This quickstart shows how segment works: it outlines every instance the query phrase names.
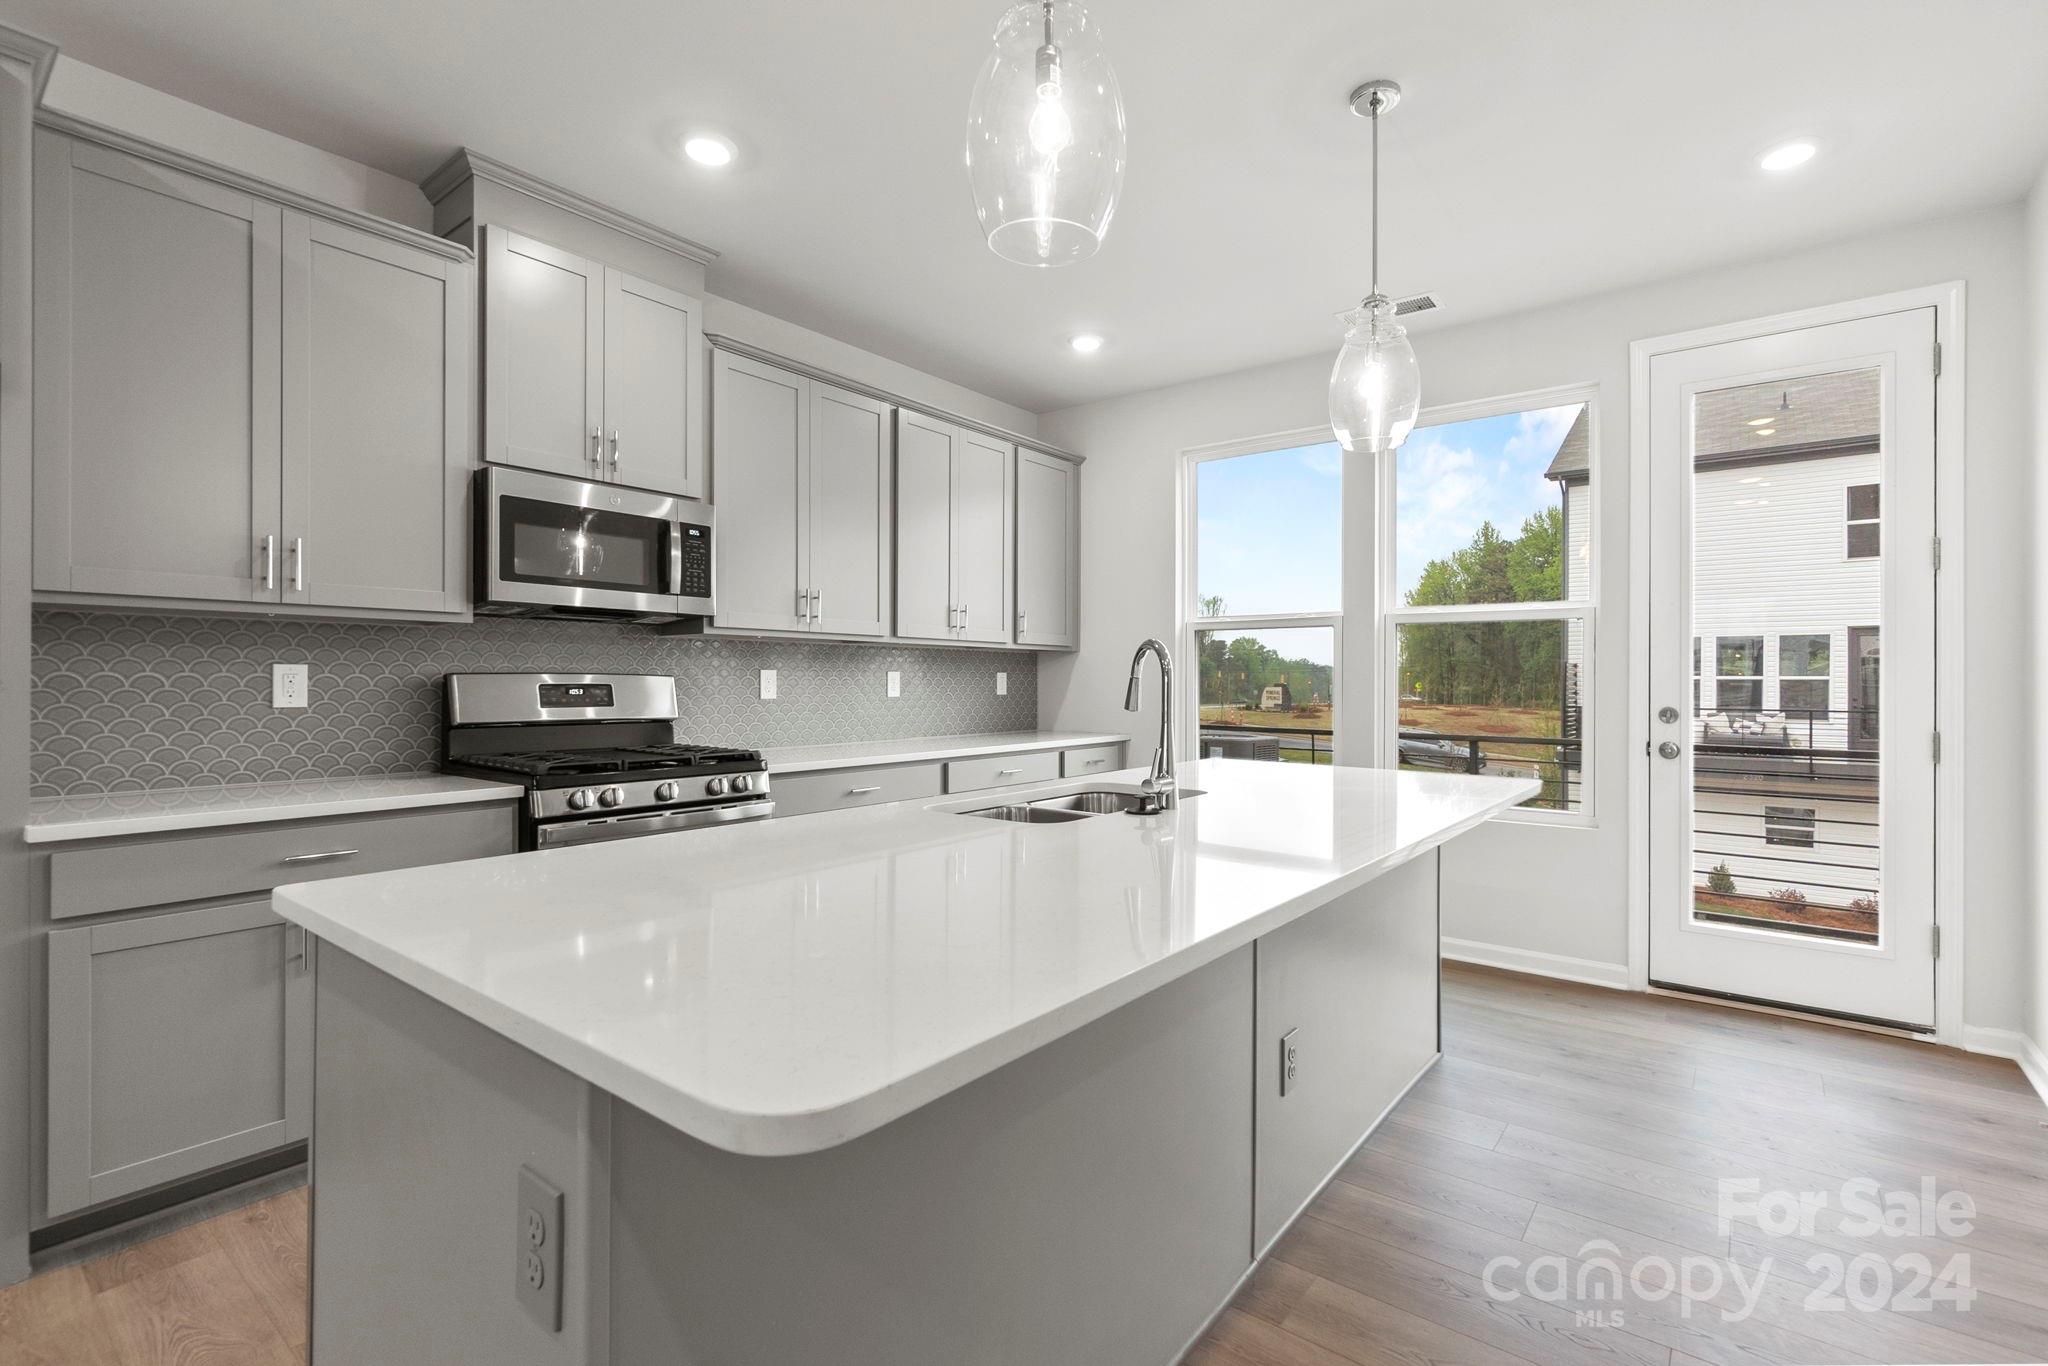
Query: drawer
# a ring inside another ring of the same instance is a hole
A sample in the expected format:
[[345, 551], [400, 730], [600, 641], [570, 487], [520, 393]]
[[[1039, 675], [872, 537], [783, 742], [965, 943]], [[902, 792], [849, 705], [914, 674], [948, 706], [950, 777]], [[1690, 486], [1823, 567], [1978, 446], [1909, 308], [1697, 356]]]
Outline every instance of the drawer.
[[1101, 775], [1123, 767], [1124, 746], [1119, 743], [1064, 750], [1061, 752], [1062, 776], [1068, 778]]
[[1029, 783], [1056, 780], [1060, 775], [1060, 756], [1056, 750], [950, 761], [945, 765], [947, 793], [959, 793]]
[[111, 843], [53, 852], [49, 860], [50, 917], [61, 919], [209, 898], [264, 892], [284, 884], [439, 863], [513, 852], [517, 842], [516, 806], [507, 802], [258, 827]]
[[771, 776], [771, 789], [778, 817], [873, 805], [941, 795], [942, 777], [940, 766], [934, 763], [860, 769], [845, 769]]

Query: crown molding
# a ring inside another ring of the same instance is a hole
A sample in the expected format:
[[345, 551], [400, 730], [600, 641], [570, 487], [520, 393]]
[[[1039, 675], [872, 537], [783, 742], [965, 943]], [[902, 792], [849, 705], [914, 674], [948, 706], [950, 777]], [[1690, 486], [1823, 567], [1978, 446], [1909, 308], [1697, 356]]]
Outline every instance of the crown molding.
[[719, 251], [469, 149], [463, 146], [418, 184], [430, 202], [436, 204], [468, 179], [481, 179], [526, 195], [610, 229], [707, 266], [717, 259]]
[[56, 44], [5, 25], [0, 25], [0, 56], [11, 57], [30, 67], [32, 72], [33, 102], [40, 106], [59, 50]]

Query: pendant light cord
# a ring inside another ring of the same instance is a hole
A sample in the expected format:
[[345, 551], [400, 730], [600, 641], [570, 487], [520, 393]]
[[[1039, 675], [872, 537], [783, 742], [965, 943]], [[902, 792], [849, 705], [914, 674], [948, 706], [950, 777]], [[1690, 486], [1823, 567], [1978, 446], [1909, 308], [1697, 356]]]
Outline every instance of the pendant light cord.
[[1380, 113], [1376, 96], [1372, 108], [1371, 227], [1371, 295], [1378, 296], [1378, 213], [1379, 183], [1378, 170], [1379, 148], [1379, 121]]

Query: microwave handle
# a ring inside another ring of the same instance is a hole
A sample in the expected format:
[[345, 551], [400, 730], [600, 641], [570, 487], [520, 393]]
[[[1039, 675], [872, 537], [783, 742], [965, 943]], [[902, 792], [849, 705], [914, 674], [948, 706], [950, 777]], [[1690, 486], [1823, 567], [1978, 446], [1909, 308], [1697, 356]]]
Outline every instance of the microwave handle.
[[668, 594], [681, 596], [683, 583], [682, 526], [679, 522], [670, 522], [668, 531], [669, 549]]

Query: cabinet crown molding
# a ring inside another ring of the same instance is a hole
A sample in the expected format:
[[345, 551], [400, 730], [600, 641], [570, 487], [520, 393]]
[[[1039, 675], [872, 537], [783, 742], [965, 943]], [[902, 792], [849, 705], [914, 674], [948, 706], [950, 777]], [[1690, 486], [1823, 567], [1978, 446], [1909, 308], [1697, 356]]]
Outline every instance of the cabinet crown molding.
[[526, 195], [662, 249], [707, 266], [719, 257], [719, 251], [463, 146], [459, 149], [418, 184], [430, 203], [436, 204], [469, 179], [482, 179]]
[[0, 56], [17, 60], [30, 68], [32, 75], [32, 100], [37, 105], [41, 104], [59, 49], [55, 43], [5, 25], [0, 25]]

